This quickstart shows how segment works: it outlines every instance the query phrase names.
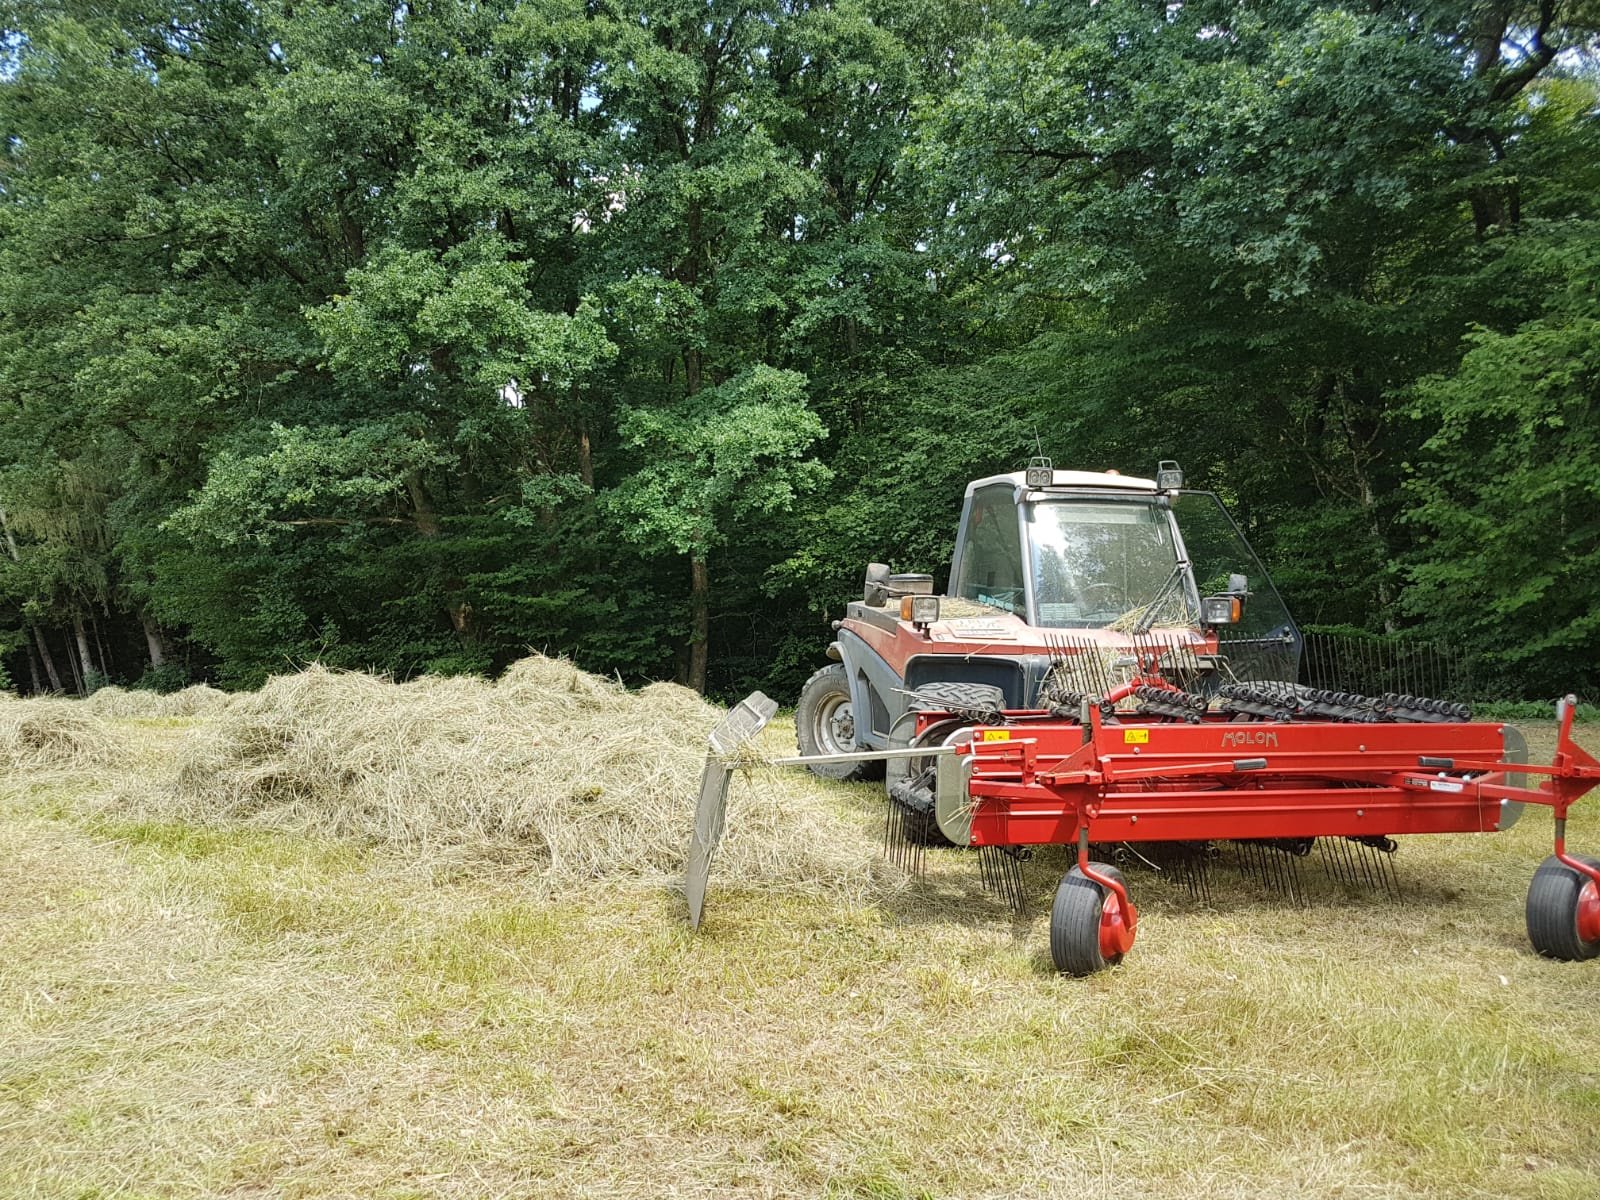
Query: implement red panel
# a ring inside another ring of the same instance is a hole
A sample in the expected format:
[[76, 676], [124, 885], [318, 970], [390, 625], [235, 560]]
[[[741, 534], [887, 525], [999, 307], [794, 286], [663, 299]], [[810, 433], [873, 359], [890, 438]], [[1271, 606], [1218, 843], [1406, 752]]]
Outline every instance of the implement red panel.
[[974, 742], [970, 791], [974, 804], [972, 845], [1070, 844], [1086, 820], [1092, 841], [1156, 841], [1412, 834], [1492, 831], [1500, 821], [1500, 804], [1448, 774], [1446, 762], [1483, 771], [1505, 753], [1500, 725], [1479, 723], [1424, 724], [1244, 723], [1209, 721], [1199, 724], [1105, 724], [1085, 744], [1084, 729], [1074, 724], [1046, 722], [1011, 725], [1007, 741]]

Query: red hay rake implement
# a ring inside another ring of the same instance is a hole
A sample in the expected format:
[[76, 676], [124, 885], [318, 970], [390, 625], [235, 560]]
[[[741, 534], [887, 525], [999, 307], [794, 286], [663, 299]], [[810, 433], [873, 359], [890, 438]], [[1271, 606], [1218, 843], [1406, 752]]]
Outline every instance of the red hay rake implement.
[[[1527, 901], [1527, 928], [1535, 950], [1548, 957], [1578, 961], [1600, 955], [1600, 861], [1567, 853], [1565, 827], [1569, 806], [1600, 783], [1600, 763], [1572, 740], [1575, 700], [1558, 704], [1558, 741], [1553, 763], [1526, 764], [1521, 736], [1509, 725], [1456, 719], [1454, 705], [1396, 715], [1412, 697], [1382, 701], [1284, 684], [1237, 686], [1209, 702], [1182, 691], [1162, 677], [1158, 653], [1142, 660], [1143, 671], [1102, 697], [1080, 696], [1076, 717], [1049, 710], [1007, 711], [977, 721], [969, 708], [919, 711], [913, 745], [902, 749], [777, 759], [771, 766], [905, 759], [933, 775], [933, 821], [950, 844], [978, 849], [986, 885], [1020, 904], [1020, 875], [1003, 869], [1040, 845], [1076, 846], [1076, 862], [1057, 889], [1049, 921], [1052, 958], [1060, 971], [1083, 976], [1121, 961], [1138, 936], [1138, 912], [1120, 870], [1091, 856], [1092, 846], [1133, 845], [1143, 858], [1227, 842], [1265, 873], [1320, 841], [1336, 872], [1378, 883], [1395, 836], [1504, 831], [1529, 803], [1551, 808], [1554, 816], [1554, 852], [1536, 871]], [[711, 852], [720, 833], [730, 757], [767, 722], [776, 706], [758, 693], [738, 707], [709, 757], [690, 871], [691, 917], [698, 926]], [[916, 744], [929, 731], [939, 733], [936, 742]], [[1181, 873], [1182, 853], [1168, 862]]]

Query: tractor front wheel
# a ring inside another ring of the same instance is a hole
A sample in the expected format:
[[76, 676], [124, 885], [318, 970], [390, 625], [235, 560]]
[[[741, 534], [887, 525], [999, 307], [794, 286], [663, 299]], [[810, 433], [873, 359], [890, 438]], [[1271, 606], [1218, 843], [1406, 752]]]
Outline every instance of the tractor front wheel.
[[[1075, 865], [1065, 875], [1059, 887], [1052, 907], [1050, 923], [1050, 943], [1053, 962], [1059, 971], [1076, 976], [1087, 976], [1120, 962], [1133, 943], [1134, 931], [1130, 919], [1116, 893], [1091, 880]], [[1098, 863], [1090, 863], [1096, 872], [1122, 883], [1122, 875], [1114, 866]]]
[[[843, 664], [831, 664], [813, 674], [802, 688], [795, 714], [798, 747], [802, 755], [821, 755], [853, 752], [858, 749], [855, 731], [856, 714], [853, 709], [847, 673]], [[882, 763], [820, 763], [809, 765], [808, 769], [820, 777], [835, 780], [869, 779], [882, 770]]]
[[[1545, 859], [1534, 875], [1526, 900], [1526, 919], [1529, 938], [1537, 952], [1547, 957], [1569, 961], [1584, 961], [1600, 955], [1600, 887], [1594, 879], [1575, 870], [1552, 855]], [[1590, 867], [1600, 867], [1600, 861], [1584, 856], [1572, 856]]]

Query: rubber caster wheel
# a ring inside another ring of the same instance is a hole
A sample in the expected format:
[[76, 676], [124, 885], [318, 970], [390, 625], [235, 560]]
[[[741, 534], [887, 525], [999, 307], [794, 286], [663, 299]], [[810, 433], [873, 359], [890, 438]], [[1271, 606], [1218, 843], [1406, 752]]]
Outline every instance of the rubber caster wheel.
[[[1600, 887], [1595, 880], [1578, 872], [1552, 855], [1544, 860], [1533, 877], [1526, 900], [1526, 920], [1529, 937], [1536, 951], [1543, 956], [1566, 961], [1584, 961], [1600, 955]], [[1575, 859], [1593, 867], [1600, 867], [1600, 861], [1587, 856], [1572, 855]]]
[[[1052, 960], [1058, 971], [1076, 976], [1087, 976], [1120, 962], [1133, 944], [1135, 914], [1126, 911], [1115, 893], [1090, 879], [1076, 865], [1067, 872], [1058, 888], [1051, 911], [1050, 938]], [[1120, 883], [1123, 877], [1116, 867], [1100, 863], [1090, 863], [1095, 871]]]

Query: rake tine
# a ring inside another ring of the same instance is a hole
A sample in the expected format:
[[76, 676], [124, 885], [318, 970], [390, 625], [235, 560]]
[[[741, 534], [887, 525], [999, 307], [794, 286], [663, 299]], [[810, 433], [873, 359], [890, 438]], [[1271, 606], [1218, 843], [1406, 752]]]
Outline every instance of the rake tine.
[[1361, 883], [1367, 887], [1376, 890], [1377, 883], [1372, 873], [1369, 857], [1364, 853], [1368, 848], [1357, 843], [1348, 843]]
[[1357, 867], [1349, 842], [1341, 837], [1336, 845], [1341, 856], [1345, 882], [1352, 888], [1359, 887], [1360, 881]]
[[1292, 901], [1298, 900], [1299, 889], [1295, 886], [1295, 864], [1289, 856], [1274, 848], [1266, 848], [1264, 851], [1271, 859], [1275, 883], [1281, 895], [1285, 895]]
[[1005, 865], [1010, 898], [1010, 906], [1015, 913], [1020, 914], [1025, 910], [1025, 897], [1022, 872], [1022, 861], [1019, 856], [1007, 853], [1005, 857], [1007, 861]]
[[1347, 876], [1341, 852], [1341, 848], [1338, 839], [1322, 838], [1319, 843], [1329, 874], [1338, 882], [1342, 884], [1347, 883]]
[[1020, 913], [1026, 908], [1022, 883], [1020, 860], [1001, 846], [984, 846], [979, 849], [978, 860], [981, 882], [985, 891], [1003, 901], [1013, 912]]
[[1273, 858], [1275, 875], [1282, 892], [1292, 900], [1298, 900], [1299, 890], [1296, 886], [1295, 864], [1289, 856], [1274, 849], [1269, 849], [1265, 852]]
[[1336, 844], [1330, 849], [1331, 838], [1319, 838], [1318, 843], [1319, 854], [1325, 869], [1329, 876], [1342, 885], [1345, 881], [1345, 875]]
[[1400, 888], [1398, 875], [1394, 860], [1394, 851], [1375, 845], [1362, 845], [1368, 853], [1380, 889], [1392, 900], [1400, 899]]
[[1363, 846], [1375, 881], [1375, 887], [1387, 897], [1393, 898], [1384, 857], [1377, 848], [1369, 846]]
[[1166, 867], [1169, 874], [1186, 888], [1193, 900], [1210, 903], [1209, 866], [1206, 843], [1196, 845], [1180, 844]]
[[1342, 857], [1345, 881], [1350, 887], [1355, 888], [1360, 886], [1359, 872], [1348, 840], [1342, 838], [1337, 842], [1337, 847]]
[[1378, 890], [1380, 885], [1373, 869], [1374, 865], [1371, 860], [1372, 848], [1358, 843], [1355, 846], [1355, 857], [1365, 883], [1374, 890]]

